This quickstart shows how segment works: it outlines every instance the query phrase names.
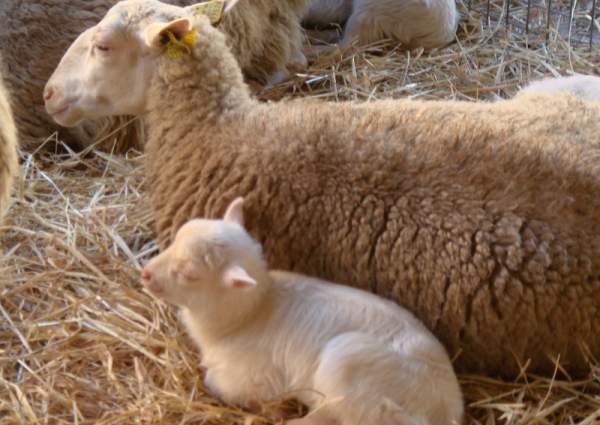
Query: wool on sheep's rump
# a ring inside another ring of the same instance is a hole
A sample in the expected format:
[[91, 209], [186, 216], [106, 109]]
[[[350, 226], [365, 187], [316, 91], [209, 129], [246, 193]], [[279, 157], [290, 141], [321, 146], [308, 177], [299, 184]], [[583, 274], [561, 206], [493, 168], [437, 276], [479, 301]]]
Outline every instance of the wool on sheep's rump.
[[[50, 137], [42, 150], [22, 153], [22, 176], [15, 186], [15, 202], [7, 213], [0, 240], [3, 251], [0, 276], [0, 424], [25, 423], [203, 423], [218, 424], [283, 423], [277, 419], [280, 403], [276, 400], [264, 406], [263, 412], [251, 413], [220, 404], [203, 386], [198, 353], [177, 322], [173, 309], [150, 298], [137, 283], [140, 265], [158, 250], [143, 176], [143, 155], [133, 150], [124, 155], [115, 155], [93, 148], [75, 154]], [[544, 37], [529, 40], [529, 49], [519, 34], [505, 34], [502, 25], [485, 27], [475, 12], [462, 21], [457, 43], [430, 53], [402, 51], [384, 43], [354, 52], [334, 52], [313, 60], [310, 69], [286, 83], [260, 93], [264, 99], [276, 99], [286, 96], [363, 100], [387, 97], [484, 100], [512, 96], [520, 85], [534, 78], [573, 71], [597, 75], [600, 52], [581, 45], [569, 50], [567, 40], [554, 33], [547, 46]], [[521, 376], [511, 383], [489, 377], [461, 375], [460, 379], [466, 399], [466, 424], [592, 424], [600, 422], [600, 359], [589, 358], [591, 372], [585, 379], [573, 380], [561, 370], [559, 358], [554, 378], [529, 375], [526, 363]], [[285, 406], [291, 415], [297, 412], [297, 406]]]

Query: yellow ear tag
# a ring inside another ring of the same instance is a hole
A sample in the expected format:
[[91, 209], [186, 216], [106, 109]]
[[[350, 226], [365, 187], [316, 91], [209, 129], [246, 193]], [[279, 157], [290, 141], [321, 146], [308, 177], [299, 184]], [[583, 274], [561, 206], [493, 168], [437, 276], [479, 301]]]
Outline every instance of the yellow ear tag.
[[209, 19], [212, 25], [216, 25], [220, 23], [222, 19], [224, 14], [225, 2], [224, 0], [211, 0], [204, 2], [200, 3], [190, 6], [190, 8], [194, 13], [206, 15]]
[[187, 33], [180, 39], [182, 40], [177, 39], [173, 33], [168, 30], [165, 34], [168, 36], [169, 40], [166, 47], [168, 57], [172, 59], [179, 59], [185, 54], [191, 54], [192, 48], [195, 46], [197, 33], [195, 29], [193, 29]]

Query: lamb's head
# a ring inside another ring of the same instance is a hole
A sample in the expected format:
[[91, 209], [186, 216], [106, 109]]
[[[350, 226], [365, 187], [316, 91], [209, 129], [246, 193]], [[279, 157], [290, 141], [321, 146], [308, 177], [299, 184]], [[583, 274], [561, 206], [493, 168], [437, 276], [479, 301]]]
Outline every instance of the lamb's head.
[[198, 308], [207, 304], [216, 309], [221, 305], [235, 304], [238, 297], [248, 297], [249, 293], [257, 291], [262, 284], [261, 280], [266, 271], [263, 259], [261, 246], [247, 233], [243, 226], [243, 198], [237, 198], [229, 206], [222, 220], [195, 219], [188, 222], [179, 229], [172, 244], [165, 250], [146, 264], [141, 275], [142, 284], [154, 295], [176, 305]]
[[[202, 28], [203, 33], [220, 32], [213, 28], [208, 18], [194, 5], [184, 8], [162, 3], [156, 0], [125, 0], [115, 5], [98, 24], [82, 33], [69, 48], [46, 85], [44, 92], [44, 99], [47, 111], [58, 124], [69, 127], [77, 125], [82, 120], [117, 115], [138, 115], [145, 111], [148, 89], [160, 57], [168, 53], [172, 55], [177, 54], [193, 45], [198, 29]], [[223, 2], [223, 13], [227, 13], [237, 0]]]

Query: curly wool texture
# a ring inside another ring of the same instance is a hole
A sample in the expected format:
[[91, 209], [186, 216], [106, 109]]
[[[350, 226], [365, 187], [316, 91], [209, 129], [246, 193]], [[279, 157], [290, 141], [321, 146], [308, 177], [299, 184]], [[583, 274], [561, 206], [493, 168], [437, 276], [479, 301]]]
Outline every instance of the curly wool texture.
[[[492, 104], [481, 103], [393, 100], [359, 104], [298, 101], [268, 105], [252, 101], [232, 55], [226, 51], [221, 35], [202, 24], [194, 57], [177, 63], [162, 58], [149, 92], [147, 163], [148, 181], [161, 245], [166, 247], [181, 224], [194, 217], [220, 217], [233, 197], [244, 196], [249, 231], [263, 244], [270, 265], [361, 287], [394, 300], [411, 310], [441, 339], [452, 354], [462, 351], [456, 362], [458, 370], [516, 375], [519, 363], [531, 358], [531, 371], [548, 372], [554, 369], [548, 355], [559, 355], [564, 368], [576, 374], [586, 369], [579, 345], [583, 341], [595, 356], [600, 356], [600, 334], [594, 326], [600, 319], [600, 215], [599, 106], [570, 96], [524, 95], [518, 99]], [[183, 96], [190, 85], [196, 87], [198, 95], [192, 98]]]
[[[70, 44], [86, 29], [97, 23], [118, 0], [71, 0], [66, 8], [64, 0], [1, 0], [0, 8], [0, 51], [6, 59], [6, 68], [0, 70], [6, 77], [7, 87], [13, 98], [13, 110], [22, 146], [25, 150], [33, 150], [54, 132], [58, 132], [60, 139], [70, 144], [87, 146], [96, 141], [98, 135], [107, 135], [120, 128], [117, 136], [119, 150], [143, 146], [143, 138], [138, 124], [122, 127], [129, 117], [122, 117], [90, 121], [71, 129], [62, 128], [56, 124], [44, 109], [43, 88]], [[283, 68], [302, 44], [302, 35], [299, 21], [309, 0], [274, 1], [270, 0], [242, 0], [225, 18], [220, 26], [227, 35], [241, 65], [248, 77], [263, 82], [275, 70]], [[183, 6], [198, 3], [193, 0], [166, 0], [167, 3]], [[108, 142], [113, 143], [114, 136]]]
[[0, 221], [2, 218], [8, 203], [12, 182], [17, 170], [18, 165], [17, 150], [17, 135], [7, 92], [4, 86], [2, 74], [0, 74]]

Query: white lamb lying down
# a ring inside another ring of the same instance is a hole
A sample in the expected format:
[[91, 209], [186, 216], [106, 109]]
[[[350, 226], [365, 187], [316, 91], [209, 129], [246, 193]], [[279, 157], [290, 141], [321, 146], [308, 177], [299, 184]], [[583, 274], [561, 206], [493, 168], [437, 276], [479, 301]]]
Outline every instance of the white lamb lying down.
[[295, 424], [404, 424], [449, 424], [461, 422], [463, 411], [461, 390], [445, 349], [413, 315], [396, 304], [363, 291], [292, 273], [268, 270], [262, 256], [262, 248], [243, 228], [242, 198], [238, 198], [229, 205], [223, 220], [194, 219], [179, 228], [173, 244], [147, 264], [142, 273], [143, 285], [156, 296], [181, 307], [182, 318], [190, 334], [201, 350], [207, 388], [227, 403], [248, 407], [258, 402], [272, 400], [289, 393], [310, 407], [309, 416], [289, 422]]

